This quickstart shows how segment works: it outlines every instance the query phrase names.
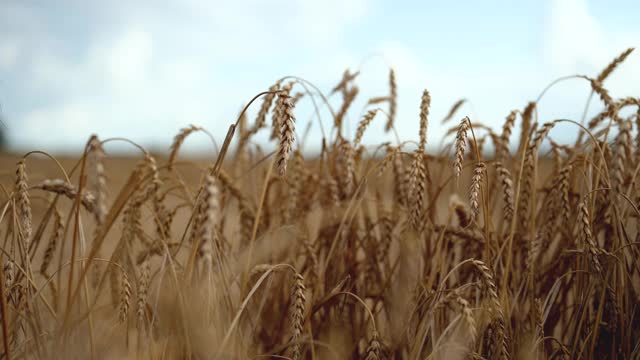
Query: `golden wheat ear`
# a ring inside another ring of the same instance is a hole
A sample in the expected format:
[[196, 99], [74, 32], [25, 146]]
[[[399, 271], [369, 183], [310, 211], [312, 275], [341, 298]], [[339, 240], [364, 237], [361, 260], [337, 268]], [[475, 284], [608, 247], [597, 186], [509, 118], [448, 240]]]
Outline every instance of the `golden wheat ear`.
[[464, 154], [466, 146], [467, 137], [467, 133], [469, 126], [469, 118], [465, 116], [461, 121], [458, 128], [456, 136], [454, 161], [453, 165], [455, 177], [458, 178], [460, 177], [462, 170], [462, 164], [464, 160]]
[[302, 346], [300, 342], [300, 339], [302, 335], [305, 317], [306, 296], [305, 295], [306, 288], [304, 284], [304, 277], [298, 273], [294, 273], [294, 283], [291, 306], [291, 342], [292, 344], [290, 348], [291, 356], [292, 360], [299, 360], [302, 354]]
[[26, 249], [28, 250], [32, 232], [32, 218], [31, 205], [28, 190], [28, 180], [25, 159], [21, 159], [17, 164], [16, 169], [15, 191], [16, 195], [16, 202], [15, 200], [20, 227], [20, 232]]
[[293, 105], [288, 94], [280, 93], [278, 95], [278, 105], [281, 116], [279, 121], [280, 123], [280, 140], [277, 152], [277, 168], [279, 176], [284, 176], [286, 173], [288, 160], [293, 147], [295, 127], [295, 118], [293, 112]]

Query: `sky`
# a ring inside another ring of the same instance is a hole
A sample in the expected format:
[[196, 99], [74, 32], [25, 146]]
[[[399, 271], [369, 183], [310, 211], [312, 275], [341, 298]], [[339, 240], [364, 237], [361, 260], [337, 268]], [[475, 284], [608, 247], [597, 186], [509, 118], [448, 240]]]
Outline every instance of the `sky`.
[[[43, 150], [55, 153], [78, 153], [92, 133], [102, 138], [125, 137], [153, 150], [166, 150], [180, 128], [192, 124], [205, 127], [220, 143], [243, 105], [283, 76], [297, 75], [327, 92], [338, 82], [345, 68], [362, 70], [357, 80], [361, 92], [348, 116], [348, 129], [352, 135], [368, 98], [388, 94], [388, 65], [396, 70], [398, 86], [398, 135], [403, 139], [417, 139], [419, 106], [423, 89], [430, 90], [432, 101], [428, 139], [431, 148], [439, 145], [448, 126], [440, 126], [440, 120], [458, 98], [470, 99], [458, 114], [499, 130], [509, 110], [525, 107], [549, 82], [562, 75], [584, 74], [594, 76], [625, 48], [640, 46], [640, 27], [636, 19], [640, 9], [639, 1], [546, 0], [540, 1], [487, 0], [483, 1], [281, 0], [212, 1], [190, 0], [177, 2], [101, 0], [22, 1], [0, 0], [0, 105], [10, 148], [15, 151]], [[558, 84], [548, 92], [538, 106], [542, 122], [560, 118], [579, 119], [589, 92], [587, 81], [574, 79]], [[640, 54], [638, 50], [605, 83], [613, 97], [640, 96]], [[394, 138], [383, 131], [385, 121], [380, 117], [372, 123], [362, 142], [373, 145]], [[314, 116], [310, 101], [303, 99], [296, 109], [298, 132], [302, 133]], [[194, 135], [184, 146], [187, 151], [210, 151], [214, 147], [205, 135]], [[319, 126], [313, 124], [304, 143], [306, 151], [317, 149], [322, 138]], [[566, 125], [552, 131], [553, 138], [568, 142], [575, 134], [576, 128]], [[256, 138], [262, 147], [275, 146], [267, 142], [267, 131]], [[126, 145], [111, 145], [113, 151], [126, 151]], [[328, 112], [323, 113], [323, 122], [329, 127]], [[250, 120], [260, 104], [250, 109]], [[594, 100], [592, 112], [602, 104]]]

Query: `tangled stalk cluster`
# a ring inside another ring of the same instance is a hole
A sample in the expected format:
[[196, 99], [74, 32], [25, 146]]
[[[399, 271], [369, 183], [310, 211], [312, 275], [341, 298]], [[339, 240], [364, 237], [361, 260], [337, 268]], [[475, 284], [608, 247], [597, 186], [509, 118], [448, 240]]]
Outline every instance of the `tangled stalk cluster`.
[[[640, 98], [614, 98], [603, 85], [611, 73], [633, 52], [630, 48], [594, 77], [580, 76], [601, 102], [601, 111], [592, 119], [537, 119], [537, 100], [509, 113], [500, 133], [466, 116], [447, 133], [456, 137], [437, 153], [426, 145], [432, 93], [423, 91], [421, 107], [416, 110], [419, 139], [365, 147], [366, 131], [379, 119], [391, 136], [397, 123], [396, 74], [390, 69], [388, 94], [368, 99], [357, 126], [346, 126], [360, 91], [355, 84], [359, 73], [347, 71], [330, 93], [324, 94], [301, 78], [283, 78], [250, 102], [230, 129], [214, 161], [203, 167], [179, 157], [181, 146], [196, 133], [212, 135], [201, 126], [189, 125], [177, 134], [164, 161], [129, 140], [91, 138], [75, 167], [63, 168], [54, 157], [38, 151], [18, 160], [13, 190], [7, 190], [1, 215], [0, 317], [2, 328], [2, 359], [90, 358], [191, 359], [507, 359], [638, 358], [640, 354], [640, 248], [639, 180], [640, 144]], [[325, 110], [333, 123], [316, 158], [305, 160], [296, 105], [306, 101], [315, 108], [311, 121], [323, 124]], [[110, 182], [114, 171], [103, 148], [111, 141], [126, 141], [141, 150], [141, 159], [121, 186]], [[46, 155], [58, 165], [59, 175], [45, 178], [38, 169], [29, 169], [35, 154]], [[578, 138], [574, 145], [557, 144], [549, 137], [560, 122], [575, 130]], [[277, 149], [266, 153], [252, 138], [264, 129], [271, 134]], [[456, 102], [441, 124], [446, 124], [465, 109], [465, 99]], [[247, 108], [258, 107], [254, 124], [248, 124]], [[520, 137], [510, 144], [516, 124], [521, 127]], [[184, 176], [195, 167], [200, 176]]]

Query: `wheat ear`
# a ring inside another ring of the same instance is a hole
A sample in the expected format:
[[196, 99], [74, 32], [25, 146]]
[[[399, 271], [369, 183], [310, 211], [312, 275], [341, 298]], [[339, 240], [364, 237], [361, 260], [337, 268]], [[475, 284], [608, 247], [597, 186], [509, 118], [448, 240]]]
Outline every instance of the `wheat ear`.
[[289, 95], [283, 93], [279, 93], [278, 96], [279, 103], [278, 104], [281, 116], [280, 139], [277, 155], [277, 168], [280, 176], [284, 176], [286, 173], [287, 165], [294, 142], [295, 122], [295, 118], [293, 112], [293, 104], [291, 103]]
[[303, 331], [306, 296], [305, 295], [306, 288], [304, 284], [304, 277], [299, 273], [295, 273], [294, 278], [294, 285], [292, 297], [291, 314], [291, 348], [292, 359], [296, 360], [300, 359], [302, 350], [300, 340]]
[[17, 164], [16, 174], [15, 191], [17, 197], [16, 201], [17, 209], [17, 213], [23, 240], [25, 245], [25, 250], [28, 249], [32, 231], [32, 217], [30, 201], [28, 191], [28, 182], [25, 159], [21, 159]]
[[366, 350], [365, 356], [365, 360], [380, 360], [381, 358], [381, 348], [380, 344], [378, 340], [378, 335], [377, 331], [373, 331], [373, 333]]
[[377, 109], [372, 109], [374, 110], [369, 110], [363, 117], [360, 122], [357, 129], [356, 134], [354, 138], [354, 148], [358, 148], [360, 144], [365, 131], [375, 116], [377, 112]]
[[94, 212], [96, 223], [99, 226], [103, 224], [106, 218], [107, 210], [106, 200], [107, 196], [107, 179], [104, 165], [105, 153], [102, 144], [96, 135], [93, 135], [90, 140], [90, 151], [92, 155], [92, 163], [93, 175], [92, 173], [93, 188], [95, 195], [95, 204], [96, 204]]
[[198, 126], [192, 124], [184, 128], [181, 128], [177, 135], [176, 134], [170, 147], [170, 153], [167, 168], [169, 171], [173, 170], [176, 159], [181, 146], [189, 135], [195, 132], [202, 130], [202, 128]]
[[597, 81], [601, 83], [608, 78], [611, 73], [633, 52], [634, 48], [628, 48], [611, 61], [607, 66], [596, 78]]
[[148, 261], [144, 261], [140, 266], [138, 283], [137, 290], [137, 324], [140, 329], [144, 328], [146, 310], [146, 306], [149, 286], [150, 280], [150, 267]]
[[393, 128], [396, 116], [397, 106], [397, 87], [395, 73], [394, 69], [390, 69], [389, 76], [389, 82], [390, 94], [388, 99], [389, 103], [389, 111], [388, 118], [387, 122], [385, 126], [385, 131], [388, 132]]
[[63, 219], [60, 213], [57, 208], [54, 211], [54, 222], [52, 234], [48, 243], [46, 249], [44, 253], [43, 258], [40, 269], [40, 273], [47, 276], [48, 272], [48, 268], [53, 258], [54, 253], [64, 234], [64, 224]]
[[120, 296], [119, 319], [120, 323], [125, 323], [127, 320], [130, 306], [131, 292], [131, 285], [128, 277], [125, 270], [121, 268], [121, 291]]
[[480, 211], [480, 190], [484, 172], [486, 168], [484, 163], [480, 162], [474, 167], [474, 174], [472, 178], [471, 186], [470, 191], [470, 205], [472, 216], [472, 221], [476, 221]]
[[410, 196], [407, 202], [411, 204], [411, 211], [410, 218], [412, 226], [419, 231], [422, 227], [421, 223], [423, 210], [423, 200], [426, 184], [426, 175], [424, 163], [424, 155], [422, 149], [418, 148], [414, 153], [410, 174], [409, 186]]
[[427, 136], [428, 118], [431, 102], [431, 97], [429, 92], [425, 89], [422, 96], [420, 108], [420, 129], [419, 134], [420, 140], [419, 147], [424, 151], [426, 151]]
[[455, 177], [457, 178], [460, 176], [462, 169], [462, 164], [464, 160], [464, 154], [466, 146], [467, 133], [469, 126], [469, 118], [465, 116], [461, 121], [457, 132], [455, 144], [455, 155], [453, 164]]
[[462, 106], [467, 100], [464, 98], [457, 100], [452, 106], [446, 116], [442, 119], [441, 124], [444, 124], [451, 120], [455, 114]]

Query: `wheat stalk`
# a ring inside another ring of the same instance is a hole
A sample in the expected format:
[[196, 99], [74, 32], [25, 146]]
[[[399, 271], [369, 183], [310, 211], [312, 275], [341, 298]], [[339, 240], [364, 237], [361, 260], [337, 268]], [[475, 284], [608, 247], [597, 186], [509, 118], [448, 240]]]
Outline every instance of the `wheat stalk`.
[[302, 351], [302, 347], [299, 341], [303, 331], [305, 311], [305, 305], [306, 299], [305, 294], [306, 288], [304, 284], [304, 277], [299, 273], [295, 273], [294, 278], [294, 287], [292, 295], [291, 316], [291, 345], [290, 349], [292, 356], [291, 356], [293, 360], [299, 359]]
[[355, 157], [354, 151], [349, 142], [345, 140], [343, 140], [340, 145], [338, 159], [337, 159], [340, 171], [339, 176], [345, 197], [348, 197], [352, 195], [355, 188]]
[[520, 196], [520, 202], [518, 211], [521, 227], [525, 232], [528, 228], [528, 224], [530, 215], [530, 202], [533, 190], [533, 182], [535, 178], [535, 171], [537, 155], [538, 150], [542, 142], [549, 132], [555, 125], [555, 122], [546, 122], [541, 128], [537, 130], [526, 151], [521, 182], [522, 182], [522, 190]]
[[214, 235], [219, 224], [220, 216], [219, 190], [216, 179], [212, 175], [208, 174], [205, 179], [204, 192], [204, 197], [196, 216], [197, 218], [194, 226], [193, 233], [197, 240], [198, 247], [197, 252], [197, 258], [201, 265], [201, 272], [205, 272], [209, 270], [213, 262], [213, 245]]
[[280, 140], [277, 155], [277, 166], [279, 175], [284, 176], [286, 172], [287, 164], [293, 146], [295, 126], [295, 118], [293, 114], [293, 104], [291, 103], [289, 95], [283, 93], [279, 93], [278, 98], [277, 111], [281, 114], [280, 125], [281, 123], [280, 132]]
[[531, 128], [533, 116], [536, 108], [536, 102], [529, 102], [526, 106], [522, 112], [522, 123], [520, 137], [520, 143], [518, 149], [518, 154], [521, 154], [521, 151], [526, 151], [530, 137]]
[[123, 268], [121, 271], [121, 290], [120, 297], [119, 316], [118, 318], [120, 323], [125, 323], [127, 320], [130, 306], [131, 290], [131, 285], [128, 277], [125, 270]]
[[470, 205], [472, 216], [472, 222], [476, 221], [480, 211], [480, 189], [484, 173], [486, 168], [484, 163], [480, 162], [476, 164], [474, 170], [474, 174], [472, 178], [471, 186], [470, 191]]
[[409, 191], [408, 186], [408, 180], [405, 173], [404, 163], [400, 152], [398, 152], [393, 158], [394, 184], [394, 195], [399, 205], [403, 206], [406, 205], [406, 201], [408, 196]]
[[284, 117], [285, 104], [283, 102], [285, 98], [289, 99], [291, 91], [294, 85], [294, 82], [289, 82], [285, 84], [277, 94], [276, 102], [272, 114], [272, 122], [270, 140], [274, 140], [280, 138]]
[[363, 117], [359, 123], [353, 143], [355, 148], [358, 148], [360, 144], [365, 131], [377, 113], [377, 109], [373, 109], [368, 111]]
[[326, 197], [328, 201], [327, 202], [335, 207], [340, 207], [340, 195], [338, 183], [332, 175], [328, 171], [323, 180], [326, 185], [325, 187], [327, 196]]
[[634, 48], [628, 48], [610, 62], [598, 75], [595, 80], [600, 83], [604, 82], [615, 69], [633, 52]]
[[145, 323], [146, 306], [149, 286], [150, 278], [150, 267], [148, 261], [144, 261], [140, 266], [139, 273], [137, 288], [137, 322], [139, 328], [143, 328], [143, 324]]
[[173, 170], [176, 159], [181, 146], [189, 135], [195, 132], [202, 130], [202, 128], [198, 126], [192, 124], [187, 127], [181, 128], [177, 135], [176, 134], [170, 147], [170, 153], [167, 167], [169, 171]]
[[393, 163], [396, 157], [400, 152], [400, 148], [387, 145], [386, 149], [386, 153], [381, 162], [379, 166], [377, 176], [379, 177], [383, 175], [386, 171], [391, 163]]
[[467, 325], [470, 337], [470, 341], [473, 345], [477, 338], [477, 329], [476, 322], [473, 316], [473, 313], [471, 309], [468, 301], [461, 296], [457, 295], [455, 299], [456, 303], [459, 305], [462, 317]]
[[607, 89], [604, 88], [601, 82], [596, 79], [589, 79], [591, 86], [593, 91], [599, 95], [601, 100], [602, 100], [611, 113], [615, 107], [614, 101], [610, 95]]
[[342, 105], [338, 112], [335, 116], [334, 121], [334, 127], [340, 131], [342, 127], [343, 120], [349, 108], [357, 96], [359, 92], [359, 87], [354, 86], [347, 91], [346, 91]]
[[572, 168], [574, 167], [570, 164], [560, 169], [557, 181], [555, 183], [555, 187], [559, 193], [560, 207], [563, 219], [567, 224], [569, 221], [569, 217], [571, 213], [570, 206], [570, 179]]
[[301, 152], [297, 151], [294, 153], [293, 170], [290, 180], [289, 190], [286, 207], [283, 215], [284, 221], [287, 224], [291, 222], [293, 215], [297, 212], [299, 198], [301, 194], [303, 184], [304, 172], [304, 161]]
[[626, 167], [628, 156], [631, 152], [631, 124], [627, 121], [619, 121], [619, 132], [615, 139], [615, 147], [613, 155], [613, 163], [611, 171], [612, 184], [614, 189], [619, 193], [624, 193], [623, 187], [624, 183], [624, 178], [623, 178]]
[[496, 327], [497, 325], [495, 341], [499, 349], [497, 355], [501, 359], [509, 359], [510, 357], [507, 344], [505, 330], [505, 319], [498, 295], [497, 290], [492, 270], [482, 261], [473, 259], [472, 263], [480, 273], [486, 290], [488, 293], [491, 304], [489, 308], [490, 313], [496, 316]]
[[458, 219], [459, 227], [462, 228], [467, 228], [467, 226], [471, 224], [471, 215], [467, 205], [461, 201], [457, 194], [452, 194], [449, 199], [449, 208], [452, 209]]
[[94, 212], [96, 223], [99, 226], [103, 224], [106, 218], [107, 212], [106, 197], [107, 199], [107, 180], [104, 165], [105, 153], [101, 143], [96, 135], [93, 135], [89, 142], [89, 150], [92, 155], [93, 183], [92, 189], [94, 189], [95, 197], [95, 210]]
[[387, 122], [385, 126], [385, 130], [386, 132], [390, 131], [393, 127], [395, 122], [397, 107], [397, 87], [395, 73], [394, 69], [390, 69], [389, 74], [389, 82], [390, 94], [388, 98], [389, 104], [389, 112]]
[[17, 214], [23, 241], [25, 245], [25, 249], [28, 249], [32, 231], [32, 217], [30, 201], [28, 191], [28, 180], [26, 170], [26, 164], [24, 159], [21, 159], [17, 164], [15, 186]]
[[279, 91], [280, 84], [276, 83], [269, 88], [270, 93], [266, 94], [263, 99], [261, 107], [257, 115], [253, 129], [249, 132], [256, 133], [260, 129], [266, 126], [266, 117], [270, 108], [271, 107], [276, 96], [276, 91]]
[[603, 269], [599, 259], [599, 255], [602, 251], [595, 242], [591, 228], [590, 215], [586, 204], [586, 200], [582, 200], [578, 205], [578, 218], [579, 226], [582, 238], [586, 246], [590, 256], [590, 260], [593, 266], [594, 272], [597, 274], [602, 274]]
[[420, 140], [419, 147], [424, 151], [426, 151], [427, 136], [428, 118], [431, 102], [431, 97], [429, 92], [425, 89], [422, 96], [420, 108], [420, 127], [419, 136]]
[[499, 159], [505, 159], [509, 152], [509, 143], [512, 130], [515, 124], [516, 114], [517, 116], [517, 111], [513, 109], [507, 117], [503, 126], [503, 130], [500, 139], [500, 146], [496, 149], [498, 154], [495, 156]]
[[467, 100], [468, 99], [463, 98], [458, 100], [452, 105], [452, 106], [447, 114], [443, 119], [440, 124], [444, 124], [451, 120], [456, 113], [462, 106]]
[[333, 94], [339, 91], [343, 91], [343, 97], [346, 92], [347, 84], [353, 81], [360, 73], [361, 72], [357, 71], [354, 73], [350, 73], [349, 69], [345, 69], [341, 81], [331, 90], [330, 94]]
[[46, 248], [44, 253], [40, 269], [40, 273], [47, 276], [48, 272], [47, 272], [55, 251], [58, 243], [60, 243], [64, 235], [64, 224], [63, 219], [60, 213], [57, 208], [54, 211], [54, 219], [53, 230]]
[[[34, 185], [35, 188], [65, 196], [73, 201], [77, 196], [77, 189], [71, 184], [62, 179], [47, 179], [38, 184]], [[84, 190], [80, 199], [83, 206], [86, 210], [92, 213], [97, 217], [99, 210], [99, 206], [96, 205], [97, 201], [93, 193]]]
[[502, 186], [503, 194], [503, 211], [505, 223], [510, 224], [514, 214], [515, 210], [514, 188], [511, 174], [500, 162], [496, 162], [495, 164], [499, 177]]
[[377, 331], [374, 331], [372, 335], [366, 350], [365, 355], [365, 360], [377, 360], [381, 359], [381, 348], [380, 344], [378, 340], [378, 335]]
[[15, 265], [13, 261], [9, 259], [6, 259], [3, 269], [4, 275], [4, 288], [8, 291], [8, 295], [6, 296], [9, 296], [14, 283], [15, 277]]
[[426, 184], [426, 176], [424, 162], [424, 155], [421, 148], [420, 148], [414, 152], [413, 160], [410, 173], [409, 190], [410, 197], [407, 202], [411, 204], [411, 212], [410, 217], [412, 226], [419, 231], [422, 227], [423, 200]]
[[464, 154], [466, 146], [467, 135], [467, 131], [469, 127], [469, 118], [465, 116], [461, 121], [457, 132], [455, 144], [455, 154], [453, 166], [454, 170], [455, 177], [459, 179], [462, 169], [462, 164], [464, 160]]

